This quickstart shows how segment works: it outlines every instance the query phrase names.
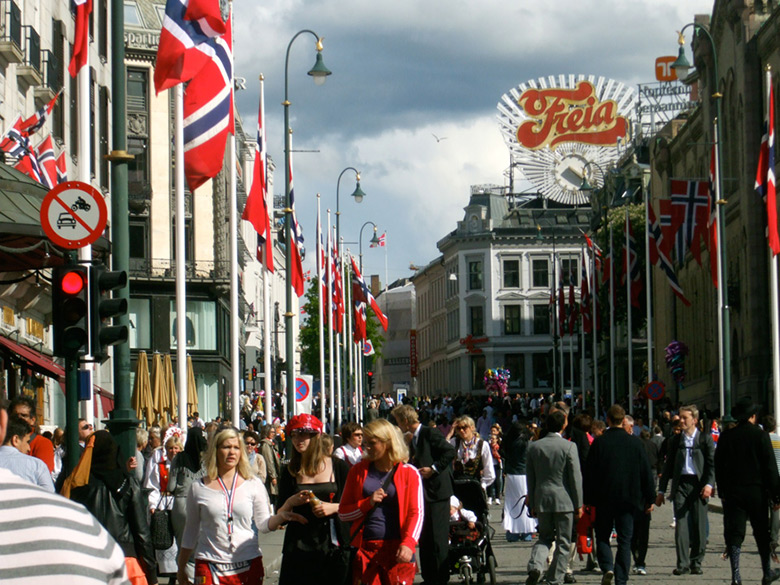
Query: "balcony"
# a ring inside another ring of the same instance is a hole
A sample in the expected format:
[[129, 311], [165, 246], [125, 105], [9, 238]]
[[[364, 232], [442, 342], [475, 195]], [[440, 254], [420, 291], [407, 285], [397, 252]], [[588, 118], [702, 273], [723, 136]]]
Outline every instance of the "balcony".
[[41, 85], [43, 81], [41, 62], [40, 35], [32, 26], [26, 25], [22, 27], [23, 31], [24, 55], [23, 62], [17, 68], [17, 78], [20, 85], [26, 88], [32, 86], [37, 86]]
[[55, 54], [48, 50], [42, 50], [42, 84], [38, 85], [34, 88], [34, 99], [38, 108], [42, 107], [50, 101], [61, 88], [62, 80], [62, 66]]
[[4, 67], [12, 63], [22, 63], [24, 60], [24, 54], [22, 48], [22, 36], [21, 13], [19, 8], [13, 0], [0, 0], [0, 63]]
[[[175, 281], [176, 261], [172, 259], [154, 259], [130, 258], [129, 269], [129, 276], [133, 279], [145, 280], [168, 281]], [[187, 281], [212, 282], [229, 282], [230, 263], [226, 261], [187, 261], [186, 266]]]

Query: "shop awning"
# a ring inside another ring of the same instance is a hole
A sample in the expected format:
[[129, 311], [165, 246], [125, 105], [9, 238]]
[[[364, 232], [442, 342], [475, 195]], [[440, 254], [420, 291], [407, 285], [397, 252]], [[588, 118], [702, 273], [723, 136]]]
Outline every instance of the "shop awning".
[[44, 375], [64, 382], [65, 376], [65, 371], [50, 358], [31, 348], [15, 342], [4, 336], [0, 336], [0, 350], [7, 354], [10, 360], [22, 366], [26, 366], [32, 370]]

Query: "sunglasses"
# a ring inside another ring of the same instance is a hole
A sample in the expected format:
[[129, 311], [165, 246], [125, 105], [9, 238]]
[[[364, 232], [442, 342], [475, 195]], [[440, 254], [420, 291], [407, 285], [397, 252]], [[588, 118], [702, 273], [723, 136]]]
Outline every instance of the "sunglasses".
[[257, 445], [257, 443], [255, 442], [246, 442], [246, 445], [250, 447], [258, 446]]
[[93, 426], [91, 425], [85, 425], [80, 428], [80, 430], [89, 430], [93, 428]]

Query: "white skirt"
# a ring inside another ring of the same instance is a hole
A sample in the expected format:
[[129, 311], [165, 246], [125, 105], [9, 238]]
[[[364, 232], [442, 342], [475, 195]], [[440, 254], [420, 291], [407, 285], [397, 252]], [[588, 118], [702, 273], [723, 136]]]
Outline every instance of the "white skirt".
[[537, 521], [529, 515], [529, 511], [525, 504], [526, 500], [527, 488], [526, 475], [506, 475], [506, 480], [504, 490], [504, 506], [503, 529], [514, 534], [532, 533], [537, 531]]

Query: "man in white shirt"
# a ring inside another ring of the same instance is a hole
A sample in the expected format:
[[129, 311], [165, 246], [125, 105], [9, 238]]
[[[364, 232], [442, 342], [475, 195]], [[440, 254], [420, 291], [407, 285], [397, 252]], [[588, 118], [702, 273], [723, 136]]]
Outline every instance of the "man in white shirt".
[[48, 467], [40, 459], [30, 456], [30, 447], [29, 443], [32, 433], [32, 427], [22, 419], [14, 416], [9, 421], [5, 440], [0, 448], [0, 467], [7, 469], [18, 476], [34, 485], [39, 486], [52, 493], [55, 491]]

